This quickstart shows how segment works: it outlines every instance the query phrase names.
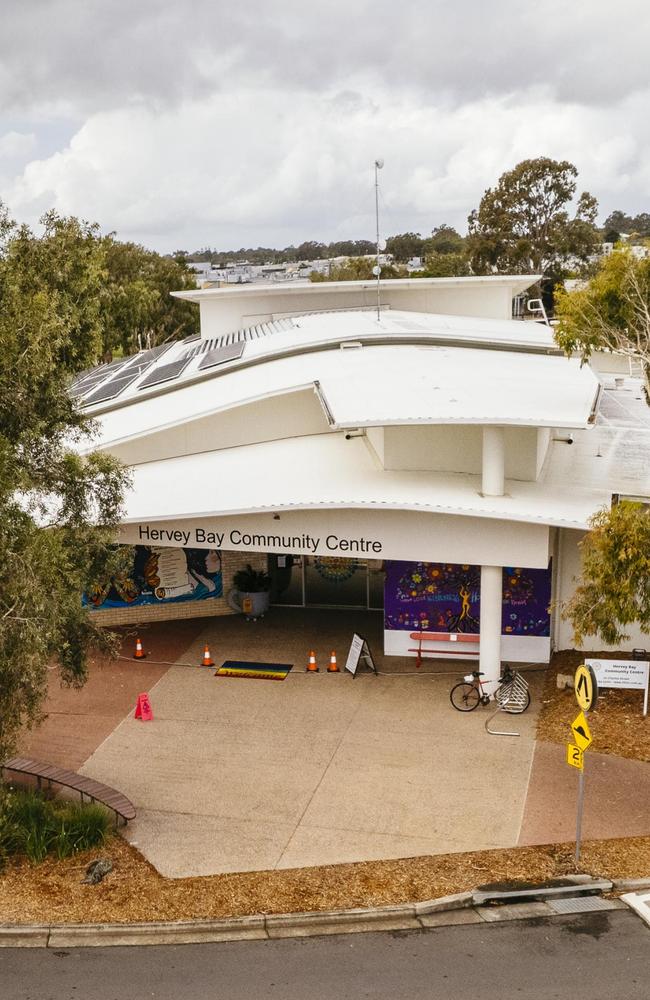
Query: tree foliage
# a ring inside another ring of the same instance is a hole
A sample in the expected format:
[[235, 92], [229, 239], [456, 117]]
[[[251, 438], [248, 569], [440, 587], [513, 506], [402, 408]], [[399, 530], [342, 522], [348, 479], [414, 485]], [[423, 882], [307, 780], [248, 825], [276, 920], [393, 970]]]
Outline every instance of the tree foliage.
[[467, 256], [462, 252], [457, 253], [447, 252], [431, 252], [425, 258], [425, 263], [422, 271], [417, 272], [417, 276], [424, 277], [447, 277], [466, 276], [472, 274]]
[[389, 237], [386, 241], [386, 252], [391, 255], [396, 262], [406, 264], [412, 257], [419, 257], [423, 255], [425, 241], [419, 233], [408, 232]]
[[647, 374], [650, 370], [650, 259], [639, 260], [628, 250], [621, 247], [603, 259], [597, 272], [586, 285], [570, 292], [559, 288], [556, 295], [556, 315], [559, 320], [555, 338], [567, 354], [578, 353], [584, 361], [596, 350], [609, 350], [642, 360]]
[[105, 279], [101, 292], [101, 317], [103, 328], [102, 346], [104, 352], [117, 350], [126, 354], [133, 353], [143, 348], [156, 346], [168, 340], [180, 339], [198, 332], [199, 321], [197, 308], [190, 303], [171, 297], [170, 292], [196, 287], [195, 275], [184, 262], [158, 254], [134, 243], [121, 243], [110, 234], [102, 239], [104, 255]]
[[218, 267], [222, 267], [229, 263], [241, 263], [245, 261], [251, 264], [260, 265], [270, 263], [292, 263], [309, 260], [359, 256], [374, 253], [375, 243], [365, 239], [348, 239], [325, 243], [317, 241], [305, 241], [297, 246], [291, 245], [281, 249], [265, 247], [219, 250], [208, 248], [190, 252], [184, 250], [176, 251], [175, 258], [193, 262], [209, 262]]
[[600, 636], [608, 645], [617, 645], [629, 637], [626, 628], [637, 622], [643, 632], [650, 633], [650, 509], [637, 503], [621, 502], [610, 509], [600, 511], [591, 519], [591, 530], [581, 542], [582, 579], [571, 599], [564, 605], [563, 612], [573, 625], [575, 642], [579, 646], [584, 636]]
[[494, 188], [486, 190], [478, 208], [469, 215], [468, 251], [473, 272], [479, 274], [500, 272], [541, 273], [553, 283], [586, 264], [598, 246], [599, 238], [595, 225], [597, 201], [585, 191], [578, 198], [573, 216], [568, 212], [576, 193], [577, 170], [572, 163], [541, 157], [524, 161], [502, 175]]
[[[360, 257], [358, 258], [351, 258], [343, 263], [332, 266], [328, 274], [312, 271], [309, 278], [313, 282], [374, 280], [376, 276], [372, 273], [376, 263], [376, 257]], [[409, 276], [407, 270], [390, 264], [381, 264], [381, 279], [396, 278], [404, 278]]]
[[83, 587], [115, 572], [114, 536], [126, 480], [125, 472], [112, 457], [93, 451], [83, 455], [73, 447], [88, 438], [91, 428], [73, 404], [67, 390], [71, 374], [93, 363], [101, 348], [103, 331], [100, 305], [106, 249], [94, 226], [48, 213], [42, 221], [44, 233], [38, 238], [26, 227], [15, 226], [0, 205], [0, 760], [13, 752], [20, 727], [36, 721], [46, 689], [48, 662], [58, 660], [65, 683], [82, 684], [85, 676], [88, 649], [111, 643], [80, 606]]
[[452, 227], [444, 223], [436, 227], [432, 232], [431, 237], [425, 240], [423, 249], [424, 255], [435, 254], [459, 254], [463, 253], [465, 246], [465, 239]]
[[646, 212], [640, 213], [635, 216], [631, 216], [617, 209], [609, 215], [605, 221], [604, 226], [605, 230], [611, 230], [619, 234], [636, 235], [642, 237], [646, 237], [650, 236], [650, 213]]

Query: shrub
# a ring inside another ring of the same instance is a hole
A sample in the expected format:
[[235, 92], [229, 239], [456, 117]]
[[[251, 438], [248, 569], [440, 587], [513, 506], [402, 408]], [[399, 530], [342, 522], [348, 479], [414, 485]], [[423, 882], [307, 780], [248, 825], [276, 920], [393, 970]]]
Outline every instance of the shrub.
[[10, 855], [24, 854], [34, 863], [40, 862], [52, 851], [62, 858], [104, 843], [109, 833], [111, 822], [110, 814], [101, 806], [67, 801], [47, 799], [38, 791], [26, 789], [10, 790], [0, 801], [0, 863]]
[[14, 819], [2, 808], [3, 804], [0, 801], [0, 871], [8, 857], [18, 852], [21, 844], [19, 829]]
[[58, 831], [55, 849], [59, 857], [67, 857], [74, 853], [86, 850], [104, 843], [110, 833], [111, 818], [108, 812], [100, 805], [69, 802], [60, 810], [58, 818], [60, 826]]
[[18, 837], [17, 853], [24, 853], [33, 862], [43, 861], [51, 848], [57, 831], [54, 815], [53, 805], [36, 792], [28, 790], [18, 790], [10, 794], [7, 805], [8, 815], [15, 825]]

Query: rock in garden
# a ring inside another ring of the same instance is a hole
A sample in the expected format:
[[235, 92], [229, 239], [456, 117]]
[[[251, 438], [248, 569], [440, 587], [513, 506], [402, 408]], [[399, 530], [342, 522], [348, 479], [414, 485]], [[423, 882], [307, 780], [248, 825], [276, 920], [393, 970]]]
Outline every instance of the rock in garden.
[[113, 868], [112, 862], [108, 859], [99, 859], [90, 863], [87, 867], [85, 876], [81, 883], [92, 884], [98, 884]]

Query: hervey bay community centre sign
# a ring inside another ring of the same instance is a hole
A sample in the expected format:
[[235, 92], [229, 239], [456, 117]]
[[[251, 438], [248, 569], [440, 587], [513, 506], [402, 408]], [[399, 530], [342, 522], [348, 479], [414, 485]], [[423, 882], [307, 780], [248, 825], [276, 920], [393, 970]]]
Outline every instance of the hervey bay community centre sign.
[[227, 531], [209, 530], [196, 525], [193, 529], [179, 529], [159, 528], [148, 525], [140, 525], [137, 530], [140, 544], [176, 545], [183, 547], [192, 547], [203, 546], [219, 549], [246, 549], [258, 551], [278, 551], [292, 553], [318, 554], [322, 551], [340, 554], [346, 553], [355, 554], [363, 553], [381, 555], [383, 546], [381, 541], [362, 537], [342, 538], [332, 532], [324, 537], [314, 537], [308, 533], [297, 535], [272, 534], [244, 531], [239, 528], [233, 528]]
[[451, 514], [363, 507], [355, 509], [307, 509], [186, 519], [127, 522], [122, 525], [119, 541], [125, 544], [147, 546], [208, 549], [351, 558], [446, 561], [459, 564], [516, 565], [546, 569], [549, 558], [549, 534], [547, 525], [468, 516], [460, 517]]

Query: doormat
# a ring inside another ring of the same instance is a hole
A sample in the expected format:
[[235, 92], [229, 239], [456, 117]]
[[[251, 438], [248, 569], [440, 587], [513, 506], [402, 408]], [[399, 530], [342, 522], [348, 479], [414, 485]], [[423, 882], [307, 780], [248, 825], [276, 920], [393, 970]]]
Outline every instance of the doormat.
[[284, 680], [294, 664], [236, 661], [225, 661], [220, 668], [216, 671], [215, 676], [230, 677], [238, 677], [258, 679]]

